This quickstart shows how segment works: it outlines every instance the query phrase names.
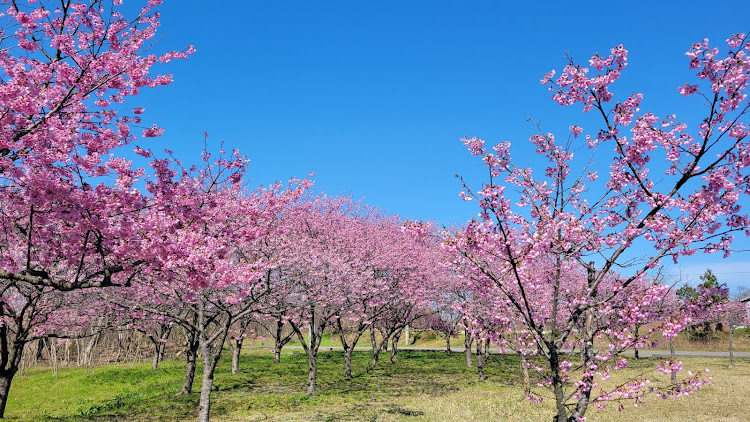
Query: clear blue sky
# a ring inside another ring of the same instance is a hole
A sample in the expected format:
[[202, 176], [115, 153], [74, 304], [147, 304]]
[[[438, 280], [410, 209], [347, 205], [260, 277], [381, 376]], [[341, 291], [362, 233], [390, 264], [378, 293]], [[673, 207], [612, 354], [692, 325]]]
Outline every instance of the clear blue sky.
[[[623, 96], [637, 90], [646, 96], [641, 108], [662, 115], [673, 112], [689, 123], [702, 113], [696, 101], [681, 98], [675, 88], [691, 78], [684, 53], [692, 43], [707, 37], [717, 44], [736, 32], [750, 32], [750, 2], [741, 1], [722, 4], [684, 1], [673, 7], [659, 2], [613, 2], [385, 1], [307, 2], [166, 0], [163, 6], [160, 51], [194, 44], [198, 52], [187, 61], [171, 63], [159, 71], [176, 75], [173, 85], [140, 94], [137, 102], [146, 107], [145, 121], [158, 123], [167, 130], [162, 138], [141, 143], [144, 147], [173, 149], [185, 161], [197, 161], [206, 130], [213, 146], [224, 140], [227, 148], [238, 148], [251, 159], [250, 174], [257, 185], [315, 172], [316, 188], [331, 193], [349, 193], [404, 217], [434, 220], [442, 224], [459, 223], [474, 216], [476, 204], [459, 200], [460, 185], [453, 173], [460, 173], [476, 183], [482, 182], [483, 170], [458, 140], [462, 135], [482, 137], [490, 143], [509, 139], [520, 153], [534, 127], [525, 120], [527, 115], [542, 123], [544, 130], [566, 135], [568, 125], [584, 121], [579, 107], [563, 108], [553, 103], [539, 80], [549, 69], [563, 67], [565, 51], [583, 63], [595, 52], [605, 53], [620, 42], [630, 51], [628, 68], [613, 90]], [[750, 285], [750, 253], [741, 253], [728, 260], [702, 256], [683, 263], [692, 280], [708, 266], [732, 286]], [[525, 160], [534, 160], [533, 155], [518, 154]]]

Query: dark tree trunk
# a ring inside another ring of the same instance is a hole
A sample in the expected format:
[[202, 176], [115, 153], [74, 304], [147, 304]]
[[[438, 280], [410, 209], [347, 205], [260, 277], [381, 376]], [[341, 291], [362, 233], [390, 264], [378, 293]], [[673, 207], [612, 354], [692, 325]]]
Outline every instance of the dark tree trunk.
[[[28, 335], [31, 327], [25, 324], [23, 317], [14, 319], [16, 331], [9, 330], [9, 325], [5, 320], [5, 310], [4, 305], [0, 304], [0, 336], [0, 418], [4, 418], [4, 414], [12, 381], [20, 366], [24, 349], [28, 343]], [[36, 302], [32, 299], [27, 302], [26, 307], [33, 306]], [[38, 340], [38, 344], [42, 344], [42, 340]]]
[[42, 340], [37, 340], [36, 342], [37, 350], [36, 348], [35, 360], [37, 361], [43, 358], [44, 345]]
[[346, 379], [351, 379], [352, 358], [354, 347], [357, 341], [357, 338], [351, 343], [348, 342], [346, 337], [343, 333], [343, 326], [339, 318], [337, 323], [339, 328], [340, 334], [340, 339], [344, 352], [344, 375]]
[[568, 422], [568, 412], [565, 405], [565, 401], [562, 376], [560, 372], [559, 361], [559, 352], [555, 346], [548, 344], [549, 348], [549, 354], [550, 356], [549, 361], [551, 372], [553, 391], [555, 397], [557, 413], [553, 419], [553, 422]]
[[280, 363], [281, 347], [275, 347], [274, 350], [274, 363], [276, 364]]
[[280, 363], [281, 356], [281, 352], [283, 348], [295, 335], [294, 329], [285, 336], [283, 333], [284, 322], [280, 319], [275, 321], [276, 326], [274, 331], [272, 333], [274, 337], [274, 363]]
[[186, 352], [186, 368], [183, 386], [181, 391], [176, 395], [186, 395], [191, 394], [195, 376], [197, 353], [199, 345], [197, 341], [188, 341]]
[[276, 323], [275, 339], [274, 350], [274, 363], [280, 363], [280, 356], [282, 348], [284, 344], [282, 341], [282, 337], [283, 323], [281, 320], [277, 320]]
[[12, 368], [9, 370], [5, 371], [0, 371], [0, 418], [4, 418], [4, 414], [7, 403], [8, 396], [11, 385], [12, 380], [17, 370]]
[[392, 365], [393, 364], [397, 361], [398, 347], [398, 340], [399, 342], [401, 332], [400, 331], [396, 333], [391, 337], [391, 344], [392, 344], [390, 361]]
[[[346, 379], [351, 379], [352, 375], [352, 357], [354, 349], [356, 345], [368, 326], [362, 323], [361, 323], [349, 334], [354, 336], [348, 339], [340, 318], [339, 318], [336, 323], [338, 329], [338, 333], [340, 337], [340, 341], [344, 350], [344, 356], [345, 360], [344, 365], [344, 374]], [[331, 337], [333, 339], [334, 334], [332, 330]]]

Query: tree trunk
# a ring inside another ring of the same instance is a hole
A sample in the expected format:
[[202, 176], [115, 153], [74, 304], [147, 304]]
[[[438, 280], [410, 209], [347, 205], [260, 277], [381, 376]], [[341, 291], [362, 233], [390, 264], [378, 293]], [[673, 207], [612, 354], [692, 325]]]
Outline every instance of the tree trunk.
[[244, 338], [236, 339], [234, 338], [230, 340], [233, 346], [232, 355], [232, 374], [237, 375], [239, 372], [239, 363], [242, 346]]
[[391, 353], [390, 361], [393, 365], [395, 363], [397, 359], [398, 347], [398, 342], [400, 338], [400, 332], [396, 333], [395, 332], [391, 339], [392, 346]]
[[351, 347], [344, 347], [344, 355], [345, 359], [344, 366], [344, 374], [346, 379], [351, 379], [352, 375], [351, 376], [352, 366], [352, 356], [354, 348], [353, 346]]
[[[344, 365], [344, 374], [346, 379], [351, 379], [352, 365], [352, 357], [354, 349], [359, 340], [364, 333], [368, 326], [363, 323], [359, 324], [356, 329], [350, 332], [351, 338], [347, 339], [344, 327], [340, 319], [338, 319], [336, 323], [340, 339], [344, 352], [344, 356], [345, 360]], [[331, 332], [331, 340], [334, 337], [333, 326]]]
[[478, 373], [478, 381], [483, 382], [486, 380], [484, 369], [484, 355], [482, 350], [483, 342], [479, 337], [476, 341], [476, 355], [477, 355], [476, 359], [477, 363], [476, 362]]
[[[591, 364], [595, 361], [594, 344], [594, 338], [596, 329], [594, 325], [594, 308], [590, 307], [584, 311], [585, 318], [584, 322], [583, 337], [584, 342], [581, 355], [583, 368], [589, 368]], [[582, 380], [584, 384], [579, 390], [580, 397], [577, 402], [574, 410], [572, 411], [569, 419], [575, 421], [583, 419], [590, 403], [591, 391], [591, 387], [593, 384], [593, 373], [587, 376], [585, 372]], [[587, 267], [588, 283], [589, 287], [593, 286], [595, 278], [594, 262], [591, 262]]]
[[152, 363], [152, 370], [156, 370], [158, 369], [158, 365], [160, 361], [158, 347], [157, 345], [153, 358]]
[[447, 334], [446, 337], [446, 352], [447, 354], [451, 354], [451, 350], [450, 335]]
[[[233, 322], [232, 315], [228, 313], [224, 314], [222, 319], [218, 321], [205, 315], [205, 302], [202, 300], [198, 302], [198, 339], [203, 365], [203, 373], [199, 403], [199, 422], [209, 422], [210, 412], [210, 402], [215, 370], [219, 360], [231, 326]], [[213, 323], [215, 331], [212, 335], [210, 328]]]
[[472, 335], [469, 330], [465, 330], [464, 345], [464, 350], [467, 368], [470, 368], [472, 365], [472, 352], [471, 348], [473, 341]]
[[317, 382], [317, 351], [313, 352], [312, 349], [309, 354], [308, 363], [308, 387], [307, 394], [310, 396], [314, 396], [316, 392]]
[[280, 363], [280, 361], [281, 347], [275, 346], [274, 351], [274, 363], [276, 364]]
[[183, 386], [181, 391], [176, 395], [187, 395], [192, 393], [192, 388], [194, 381], [196, 366], [197, 351], [198, 345], [197, 343], [190, 343], [186, 351], [186, 368]]
[[[637, 338], [639, 334], [639, 329], [640, 325], [638, 324], [635, 325], [634, 333], [637, 341]], [[639, 360], [639, 350], [636, 346], [636, 348], [634, 348], [634, 358], [637, 360]]]
[[[158, 364], [163, 361], [166, 347], [166, 339], [169, 335], [172, 329], [171, 325], [166, 327], [166, 328], [162, 325], [157, 334], [155, 339], [153, 335], [148, 338], [153, 342], [154, 346], [154, 355], [152, 363], [152, 369], [154, 370], [158, 369]], [[128, 341], [128, 349], [130, 349], [130, 345], [131, 341]]]
[[84, 368], [90, 366], [93, 370], [94, 364], [94, 356], [93, 351], [100, 338], [101, 332], [99, 332], [90, 339], [88, 343], [85, 347], [83, 353], [83, 364]]
[[53, 377], [56, 378], [58, 377], [58, 370], [57, 349], [57, 345], [55, 339], [46, 339], [45, 342], [47, 343], [50, 362], [50, 366]]
[[[669, 342], [670, 346], [670, 360], [673, 361], [675, 360], [675, 353], [674, 338], [670, 338]], [[672, 372], [671, 377], [672, 386], [673, 385], [677, 385], [677, 377], [675, 372]]]
[[158, 350], [158, 355], [157, 355], [159, 362], [163, 361], [164, 359], [166, 348], [166, 342], [160, 342]]
[[734, 334], [734, 325], [730, 324], [729, 341], [729, 345], [730, 363], [731, 367], [735, 367], [734, 356], [733, 340]]
[[370, 337], [372, 348], [373, 357], [372, 360], [372, 367], [374, 368], [377, 366], [379, 358], [380, 349], [377, 343], [375, 335], [375, 331], [373, 327], [370, 330]]
[[530, 380], [527, 361], [525, 355], [521, 354], [520, 357], [520, 361], [521, 369], [523, 374], [524, 382], [524, 395], [528, 397], [531, 392], [530, 385]]
[[283, 323], [280, 319], [276, 321], [276, 325], [277, 323], [275, 335], [274, 354], [274, 363], [280, 363], [280, 358], [281, 350], [284, 344], [282, 341], [282, 337]]
[[65, 343], [65, 365], [67, 368], [70, 364], [70, 344], [71, 344], [70, 340], [66, 340]]
[[11, 385], [12, 380], [14, 375], [15, 375], [16, 369], [11, 368], [10, 370], [0, 372], [0, 418], [4, 418], [4, 414], [7, 402], [9, 392]]
[[42, 339], [36, 341], [36, 345], [37, 347], [35, 355], [35, 362], [43, 358], [44, 344]]
[[561, 376], [559, 364], [559, 354], [557, 348], [553, 345], [549, 351], [550, 358], [549, 361], [551, 372], [553, 391], [555, 398], [557, 415], [553, 418], [553, 422], [568, 422], [568, 413], [565, 405], [565, 401], [562, 376]]
[[209, 422], [210, 410], [210, 398], [214, 377], [215, 364], [214, 366], [210, 350], [206, 347], [201, 347], [202, 351], [203, 369], [203, 373], [199, 403], [199, 422]]
[[117, 342], [116, 351], [115, 362], [118, 363], [121, 361], [122, 349], [122, 342], [124, 335], [123, 331], [118, 331], [117, 336]]
[[308, 333], [309, 333], [307, 343], [298, 325], [290, 321], [290, 323], [308, 357], [308, 388], [307, 393], [310, 397], [316, 394], [317, 384], [317, 355], [321, 341], [321, 336], [325, 323], [318, 325], [316, 323], [315, 315], [313, 310]]

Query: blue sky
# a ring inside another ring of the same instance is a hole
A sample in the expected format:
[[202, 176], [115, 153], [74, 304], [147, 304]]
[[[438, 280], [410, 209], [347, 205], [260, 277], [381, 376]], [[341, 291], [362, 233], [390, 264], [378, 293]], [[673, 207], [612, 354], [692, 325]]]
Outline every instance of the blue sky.
[[[474, 216], [476, 203], [463, 203], [457, 195], [462, 188], [454, 173], [480, 184], [484, 173], [478, 161], [468, 154], [458, 138], [476, 136], [491, 142], [511, 140], [517, 159], [533, 164], [535, 157], [525, 151], [528, 136], [536, 130], [526, 117], [540, 121], [544, 130], [566, 135], [568, 125], [587, 121], [578, 107], [563, 108], [555, 104], [539, 80], [547, 70], [563, 68], [565, 51], [583, 63], [595, 52], [606, 53], [618, 43], [630, 51], [629, 66], [613, 89], [622, 96], [638, 91], [646, 95], [641, 108], [662, 115], [673, 112], [690, 123], [703, 113], [696, 100], [682, 98], [675, 89], [691, 77], [684, 54], [691, 43], [708, 37], [717, 45], [733, 33], [750, 31], [748, 2], [735, 2], [720, 12], [702, 2], [680, 2], [678, 7], [652, 2], [453, 2], [429, 1], [330, 2], [288, 2], [167, 0], [163, 6], [160, 51], [194, 44], [198, 52], [188, 60], [172, 63], [158, 70], [176, 75], [174, 84], [138, 95], [137, 103], [146, 107], [145, 119], [167, 129], [162, 138], [142, 142], [143, 147], [172, 149], [183, 161], [198, 161], [205, 130], [211, 144], [241, 149], [251, 160], [250, 174], [257, 185], [315, 172], [316, 188], [329, 193], [351, 193], [402, 217], [433, 220], [443, 224], [460, 223]], [[708, 266], [731, 286], [750, 285], [750, 253], [739, 253], [724, 262], [717, 257], [697, 256], [683, 264], [685, 273], [693, 280]]]

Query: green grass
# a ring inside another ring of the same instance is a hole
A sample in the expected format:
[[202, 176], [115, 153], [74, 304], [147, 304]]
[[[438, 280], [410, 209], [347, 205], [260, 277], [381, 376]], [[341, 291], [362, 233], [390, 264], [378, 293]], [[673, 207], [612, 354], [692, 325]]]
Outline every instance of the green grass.
[[[212, 415], [216, 418], [234, 418], [290, 412], [337, 408], [349, 409], [330, 420], [346, 419], [349, 411], [357, 415], [381, 411], [394, 395], [441, 395], [475, 383], [476, 370], [464, 367], [462, 355], [447, 356], [444, 352], [418, 352], [402, 351], [396, 364], [389, 364], [388, 355], [382, 354], [379, 368], [369, 368], [371, 352], [354, 352], [353, 378], [347, 381], [343, 376], [343, 357], [341, 352], [321, 352], [319, 356], [319, 395], [312, 397], [306, 396], [307, 368], [306, 356], [300, 352], [284, 353], [280, 364], [274, 364], [271, 352], [254, 350], [242, 354], [240, 375], [231, 375], [228, 352], [217, 369], [212, 404]], [[191, 419], [196, 413], [201, 371], [196, 374], [195, 393], [190, 396], [173, 396], [182, 386], [184, 362], [166, 361], [154, 372], [148, 364], [102, 366], [87, 372], [79, 368], [61, 368], [56, 379], [48, 369], [36, 368], [27, 371], [27, 375], [15, 377], [5, 417], [11, 420], [110, 420], [117, 417], [126, 420], [149, 417], [154, 420], [172, 420]], [[506, 384], [518, 378], [517, 357], [493, 356], [487, 371], [488, 375]]]
[[[228, 353], [218, 367], [212, 401], [212, 421], [430, 421], [551, 420], [551, 404], [547, 399], [541, 407], [523, 400], [518, 356], [492, 355], [486, 369], [489, 380], [483, 384], [476, 381], [476, 368], [465, 368], [463, 354], [436, 352], [401, 351], [396, 364], [390, 364], [387, 354], [381, 355], [381, 363], [377, 369], [369, 368], [370, 352], [354, 352], [353, 380], [343, 379], [343, 357], [341, 352], [321, 352], [319, 359], [319, 395], [306, 397], [307, 363], [305, 355], [298, 351], [283, 354], [281, 364], [273, 364], [273, 355], [266, 350], [252, 350], [242, 355], [240, 375], [231, 375]], [[79, 368], [61, 368], [57, 379], [47, 369], [36, 368], [14, 379], [6, 414], [8, 420], [86, 421], [123, 420], [176, 421], [196, 419], [201, 371], [196, 374], [195, 393], [189, 396], [173, 396], [182, 386], [184, 362], [166, 361], [154, 372], [148, 364], [102, 366], [87, 372]], [[750, 414], [750, 406], [741, 399], [748, 389], [744, 386], [750, 372], [750, 364], [744, 361], [733, 370], [727, 370], [724, 360], [686, 360], [685, 368], [702, 369], [709, 365], [716, 380], [697, 401], [692, 397], [681, 399], [674, 414], [691, 414], [690, 403], [701, 403], [697, 411], [707, 412], [710, 403], [718, 402], [728, 406], [723, 418], [731, 421], [731, 414]], [[593, 409], [589, 420], [623, 420], [617, 412], [602, 412], [603, 419]], [[633, 362], [633, 371], [655, 365], [655, 359]], [[647, 412], [657, 412], [664, 407], [657, 398], [657, 403], [645, 406]], [[640, 413], [637, 419], [647, 420], [652, 413]], [[734, 395], [740, 397], [736, 402], [726, 403]]]

